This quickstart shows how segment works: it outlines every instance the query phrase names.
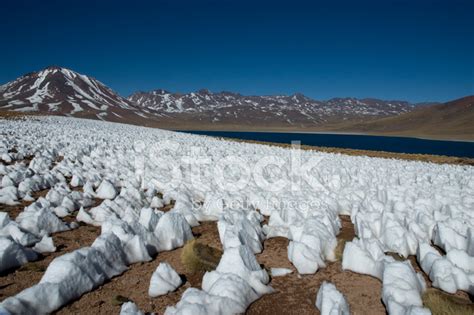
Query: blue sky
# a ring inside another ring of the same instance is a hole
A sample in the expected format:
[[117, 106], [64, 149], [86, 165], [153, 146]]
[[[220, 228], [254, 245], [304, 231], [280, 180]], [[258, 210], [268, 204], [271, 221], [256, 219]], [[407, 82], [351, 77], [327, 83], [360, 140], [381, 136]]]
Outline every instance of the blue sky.
[[0, 2], [2, 38], [0, 46], [0, 80], [2, 84], [28, 72], [38, 70], [49, 65], [59, 65], [97, 78], [124, 96], [138, 90], [165, 89], [176, 92], [187, 92], [203, 88], [213, 91], [229, 90], [246, 94], [289, 94], [300, 92], [317, 99], [348, 96], [419, 101], [446, 101], [474, 93], [474, 1], [464, 0], [438, 1], [395, 1], [391, 0], [361, 1], [196, 1], [24, 1], [20, 0]]

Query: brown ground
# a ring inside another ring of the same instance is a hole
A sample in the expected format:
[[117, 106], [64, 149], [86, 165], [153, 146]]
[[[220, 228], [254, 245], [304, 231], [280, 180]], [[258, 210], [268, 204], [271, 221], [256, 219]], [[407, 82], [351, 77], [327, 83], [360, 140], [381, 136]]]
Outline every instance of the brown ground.
[[[143, 312], [155, 312], [159, 314], [163, 313], [167, 306], [174, 305], [179, 301], [183, 292], [191, 286], [200, 288], [203, 274], [191, 274], [187, 272], [180, 259], [182, 247], [174, 250], [160, 253], [150, 262], [143, 263], [139, 263], [129, 266], [129, 270], [120, 276], [114, 278], [97, 289], [91, 292], [85, 294], [78, 300], [64, 307], [58, 311], [58, 314], [118, 314], [121, 306], [114, 302], [117, 296], [123, 296], [136, 303]], [[174, 292], [168, 294], [160, 297], [152, 298], [148, 296], [149, 282], [152, 274], [163, 260], [168, 263], [185, 279], [185, 283]], [[218, 234], [216, 222], [202, 222], [200, 226], [192, 228], [193, 233], [198, 240], [204, 244], [221, 249], [222, 247]]]
[[160, 297], [154, 298], [150, 298], [148, 295], [149, 282], [152, 274], [156, 269], [160, 262], [164, 261], [168, 263], [181, 275], [186, 275], [186, 271], [181, 264], [180, 258], [181, 248], [175, 250], [161, 253], [150, 262], [134, 264], [130, 266], [128, 270], [120, 276], [116, 277], [93, 291], [85, 294], [78, 300], [64, 307], [57, 312], [59, 314], [118, 314], [121, 306], [114, 302], [118, 296], [122, 296], [136, 303], [142, 311], [149, 312], [157, 312], [162, 313], [168, 305], [174, 305], [179, 301], [182, 293], [191, 285], [200, 286], [201, 279], [189, 277], [184, 285], [177, 289], [176, 291]]
[[[246, 314], [320, 314], [315, 306], [316, 296], [319, 288], [323, 281], [331, 281], [343, 293], [350, 305], [352, 314], [386, 314], [385, 309], [381, 301], [382, 286], [379, 280], [372, 277], [342, 270], [341, 261], [328, 263], [327, 267], [319, 270], [315, 274], [299, 276], [287, 257], [288, 239], [280, 237], [265, 240], [263, 252], [257, 256], [258, 261], [268, 269], [275, 267], [282, 267], [294, 270], [292, 274], [281, 277], [273, 277], [270, 284], [277, 292], [263, 296], [249, 307]], [[338, 238], [346, 240], [352, 240], [354, 236], [354, 230], [349, 218], [341, 215], [342, 228]]]
[[[265, 240], [263, 252], [257, 256], [258, 261], [268, 269], [275, 267], [282, 267], [294, 270], [292, 274], [281, 277], [272, 278], [270, 285], [276, 289], [276, 293], [264, 296], [252, 304], [247, 310], [246, 314], [320, 314], [315, 306], [316, 296], [322, 281], [331, 281], [345, 297], [350, 306], [352, 314], [387, 314], [381, 298], [382, 284], [378, 279], [368, 276], [342, 270], [342, 266], [340, 261], [328, 263], [327, 267], [319, 270], [315, 274], [299, 276], [287, 257], [288, 240], [281, 237]], [[353, 239], [355, 235], [353, 226], [348, 216], [340, 216], [342, 227], [338, 239], [342, 244]], [[423, 273], [414, 256], [410, 256], [409, 259], [417, 272], [421, 272], [425, 278], [428, 288], [432, 288], [431, 280]], [[466, 303], [470, 303], [470, 298], [467, 293], [459, 291], [454, 295]]]
[[[381, 300], [382, 284], [378, 279], [342, 270], [340, 261], [330, 263], [324, 268], [312, 275], [299, 276], [287, 257], [288, 239], [277, 237], [265, 241], [263, 253], [257, 255], [257, 259], [262, 266], [268, 269], [275, 267], [283, 267], [295, 270], [291, 275], [272, 278], [270, 284], [277, 292], [266, 295], [253, 303], [247, 310], [246, 314], [318, 314], [319, 312], [315, 307], [316, 294], [323, 281], [331, 281], [343, 293], [350, 305], [352, 314], [385, 314], [385, 309]], [[200, 288], [203, 274], [191, 274], [186, 271], [180, 259], [182, 248], [160, 253], [150, 262], [134, 264], [123, 274], [112, 279], [95, 290], [85, 294], [78, 300], [67, 305], [58, 311], [59, 314], [104, 314], [119, 313], [120, 305], [117, 300], [124, 297], [136, 303], [143, 312], [163, 313], [167, 306], [174, 305], [179, 301], [183, 292], [191, 286]], [[15, 271], [0, 278], [0, 300], [15, 294], [39, 281], [50, 261], [55, 257], [78, 248], [90, 245], [100, 233], [100, 228], [82, 225], [77, 230], [57, 233], [53, 236], [58, 252], [47, 255], [37, 262], [30, 263]], [[184, 284], [174, 292], [157, 298], [148, 297], [149, 279], [161, 261], [167, 261], [183, 278]], [[193, 233], [202, 243], [222, 249], [217, 229], [217, 222], [202, 222], [200, 226], [193, 228]], [[354, 228], [348, 216], [341, 216], [342, 228], [338, 238], [342, 241], [350, 241], [354, 236]], [[469, 302], [469, 297], [463, 292], [456, 295]], [[418, 272], [419, 268], [414, 257], [409, 257]], [[430, 288], [429, 278], [427, 282]]]
[[199, 242], [210, 246], [218, 249], [222, 251], [223, 250], [221, 241], [220, 240], [218, 231], [217, 226], [217, 222], [213, 221], [209, 221], [205, 222], [201, 222], [200, 226], [194, 227], [192, 230], [194, 235], [199, 241]]
[[91, 245], [96, 238], [100, 235], [100, 228], [92, 226], [80, 226], [79, 228], [68, 231], [56, 233], [52, 235], [54, 244], [57, 247], [57, 251], [53, 253], [46, 253], [37, 261], [28, 263], [16, 270], [0, 276], [0, 301], [1, 301], [10, 296], [12, 296], [40, 281], [41, 278], [50, 262], [55, 258], [66, 253], [71, 252], [82, 247]]
[[474, 124], [472, 123], [474, 118], [474, 96], [468, 96], [449, 102], [433, 106], [422, 107], [410, 112], [401, 115], [377, 119], [367, 122], [340, 124], [333, 130], [347, 131], [376, 134], [410, 136], [418, 136], [435, 139], [455, 139], [474, 140]]
[[[59, 256], [83, 247], [90, 246], [100, 234], [100, 227], [88, 225], [80, 224], [79, 228], [68, 231], [60, 232], [52, 234], [53, 242], [56, 247], [56, 252], [42, 254], [37, 261], [27, 263], [19, 268], [6, 271], [0, 275], [0, 301], [5, 299], [6, 297], [14, 295], [38, 282], [39, 282], [50, 262], [55, 258]], [[32, 203], [32, 201], [22, 201], [17, 205], [11, 206], [0, 204], [0, 211], [7, 212], [12, 220], [16, 219], [19, 213]], [[45, 197], [50, 189], [46, 189], [32, 193], [32, 197], [36, 200], [40, 197]], [[66, 222], [74, 222], [77, 212], [61, 219]], [[98, 205], [104, 200], [95, 198], [93, 207]], [[80, 187], [75, 190], [83, 189]]]
[[35, 112], [19, 112], [4, 110], [0, 110], [0, 118], [5, 119], [20, 119], [26, 116], [41, 116], [42, 114]]
[[[159, 209], [160, 211], [167, 212], [171, 210], [173, 208], [176, 201], [175, 200], [171, 200], [171, 202], [169, 204], [165, 205]], [[162, 196], [161, 197], [162, 199]]]

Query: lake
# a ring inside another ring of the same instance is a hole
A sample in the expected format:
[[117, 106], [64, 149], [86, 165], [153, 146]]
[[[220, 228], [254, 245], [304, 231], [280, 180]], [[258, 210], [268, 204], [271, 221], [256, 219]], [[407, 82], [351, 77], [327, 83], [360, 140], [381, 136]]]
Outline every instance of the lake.
[[194, 134], [250, 140], [280, 143], [290, 143], [294, 140], [298, 140], [304, 145], [332, 147], [342, 148], [393, 152], [402, 153], [444, 155], [449, 156], [474, 158], [474, 142], [432, 140], [403, 137], [375, 136], [367, 135], [335, 134], [309, 133], [287, 133], [263, 132], [204, 131], [180, 131]]

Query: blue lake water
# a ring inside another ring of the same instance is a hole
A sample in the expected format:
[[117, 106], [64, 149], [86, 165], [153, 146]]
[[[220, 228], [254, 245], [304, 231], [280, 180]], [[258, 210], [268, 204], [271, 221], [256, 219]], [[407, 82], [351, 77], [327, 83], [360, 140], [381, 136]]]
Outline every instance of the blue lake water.
[[450, 141], [431, 140], [401, 137], [376, 136], [362, 135], [299, 133], [252, 132], [202, 131], [183, 131], [190, 133], [218, 137], [222, 137], [280, 143], [291, 143], [291, 141], [301, 141], [301, 144], [306, 145], [332, 147], [392, 152], [403, 153], [427, 154], [453, 156], [458, 157], [467, 157], [474, 158], [474, 142]]

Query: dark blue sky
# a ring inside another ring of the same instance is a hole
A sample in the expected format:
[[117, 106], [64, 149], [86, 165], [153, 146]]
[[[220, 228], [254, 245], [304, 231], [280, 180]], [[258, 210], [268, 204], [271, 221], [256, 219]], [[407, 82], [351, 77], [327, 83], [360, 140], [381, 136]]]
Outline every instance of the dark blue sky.
[[135, 91], [162, 88], [183, 93], [205, 87], [213, 91], [227, 90], [250, 94], [290, 94], [298, 91], [319, 100], [339, 96], [372, 97], [418, 101], [432, 100], [445, 101], [474, 93], [474, 0], [428, 1], [297, 1], [179, 1], [24, 1], [0, 1], [2, 35], [0, 43], [0, 82], [5, 83], [25, 73], [37, 70], [49, 65], [59, 65], [95, 77], [125, 96]]

